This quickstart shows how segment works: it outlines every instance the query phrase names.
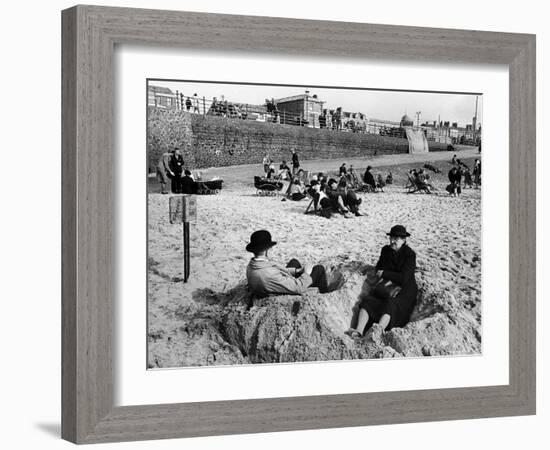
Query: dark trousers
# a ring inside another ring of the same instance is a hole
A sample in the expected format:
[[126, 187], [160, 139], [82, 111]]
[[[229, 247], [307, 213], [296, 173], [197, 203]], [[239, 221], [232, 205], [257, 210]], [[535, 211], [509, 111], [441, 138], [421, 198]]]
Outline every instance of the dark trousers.
[[[310, 276], [311, 276], [312, 280], [310, 287], [317, 287], [322, 293], [327, 291], [327, 277], [325, 268], [321, 265], [315, 265], [312, 269]], [[297, 259], [293, 258], [288, 262], [286, 267], [298, 269], [302, 267], [300, 263]]]

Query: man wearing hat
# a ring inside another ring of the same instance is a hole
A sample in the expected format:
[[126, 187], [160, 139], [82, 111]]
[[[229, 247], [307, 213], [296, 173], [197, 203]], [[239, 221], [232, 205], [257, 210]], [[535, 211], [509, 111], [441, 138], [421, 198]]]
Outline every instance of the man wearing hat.
[[337, 289], [343, 285], [344, 280], [342, 274], [334, 270], [328, 277], [323, 265], [316, 265], [312, 268], [307, 266], [303, 268], [297, 259], [291, 259], [285, 268], [269, 260], [267, 255], [270, 248], [277, 244], [272, 240], [271, 235], [266, 229], [253, 232], [246, 248], [247, 251], [254, 253], [254, 257], [249, 262], [246, 272], [249, 290], [254, 294], [260, 297], [264, 297], [273, 294], [291, 294], [299, 295], [304, 293], [308, 287], [318, 287], [321, 293], [330, 292]]
[[157, 165], [156, 172], [157, 178], [161, 186], [161, 190], [162, 194], [168, 194], [167, 186], [168, 180], [175, 176], [174, 172], [172, 171], [171, 164], [174, 152], [179, 149], [177, 147], [172, 150], [168, 152], [163, 153], [159, 160]]
[[388, 330], [394, 327], [402, 327], [406, 325], [416, 304], [417, 292], [417, 287], [414, 273], [416, 268], [416, 253], [407, 245], [406, 238], [410, 236], [403, 225], [394, 225], [388, 233], [390, 244], [383, 247], [376, 268], [376, 281], [372, 283], [370, 293], [361, 298], [360, 308], [356, 327], [347, 331], [353, 337], [362, 336], [365, 330], [369, 329], [374, 322], [378, 322], [382, 330]]

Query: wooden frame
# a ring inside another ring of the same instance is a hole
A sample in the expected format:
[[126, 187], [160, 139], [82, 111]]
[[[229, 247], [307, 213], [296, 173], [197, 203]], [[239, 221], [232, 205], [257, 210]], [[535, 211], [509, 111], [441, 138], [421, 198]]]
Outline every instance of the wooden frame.
[[[535, 40], [534, 35], [380, 25], [86, 6], [77, 6], [62, 12], [62, 105], [62, 175], [63, 238], [62, 251], [62, 437], [76, 443], [87, 443], [261, 432], [535, 414]], [[114, 407], [112, 358], [114, 281], [113, 245], [113, 51], [117, 43], [136, 43], [199, 49], [217, 49], [289, 54], [305, 53], [329, 58], [372, 57], [445, 62], [505, 64], [509, 67], [510, 97], [510, 297], [509, 384], [500, 386], [232, 401]]]

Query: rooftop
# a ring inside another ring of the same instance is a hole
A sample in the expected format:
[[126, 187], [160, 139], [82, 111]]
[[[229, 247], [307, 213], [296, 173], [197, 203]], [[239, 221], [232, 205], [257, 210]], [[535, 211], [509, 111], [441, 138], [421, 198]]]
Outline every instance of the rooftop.
[[300, 95], [296, 95], [282, 98], [278, 99], [275, 99], [275, 103], [283, 103], [300, 100], [307, 100], [313, 102], [323, 103], [323, 102], [319, 100], [319, 99], [307, 94], [298, 94]]

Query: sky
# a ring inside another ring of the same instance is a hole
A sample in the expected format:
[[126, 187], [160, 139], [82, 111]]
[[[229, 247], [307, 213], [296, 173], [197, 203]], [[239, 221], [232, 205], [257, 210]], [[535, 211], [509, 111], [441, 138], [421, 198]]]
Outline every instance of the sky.
[[[319, 100], [326, 102], [323, 107], [331, 109], [342, 107], [344, 111], [353, 112], [361, 112], [371, 119], [391, 120], [398, 122], [405, 113], [416, 122], [416, 112], [420, 111], [420, 123], [438, 121], [458, 122], [459, 127], [471, 123], [475, 113], [476, 101], [476, 94], [411, 92], [405, 91], [386, 91], [359, 89], [327, 88], [321, 88], [310, 86], [278, 86], [227, 84], [203, 82], [192, 82], [153, 80], [150, 84], [170, 88], [173, 92], [178, 91], [189, 97], [196, 93], [199, 97], [209, 99], [216, 97], [219, 101], [223, 95], [226, 100], [239, 103], [264, 104], [266, 99], [286, 97], [305, 93], [308, 89], [311, 95], [317, 94]], [[482, 124], [482, 95], [478, 95], [478, 124]]]

